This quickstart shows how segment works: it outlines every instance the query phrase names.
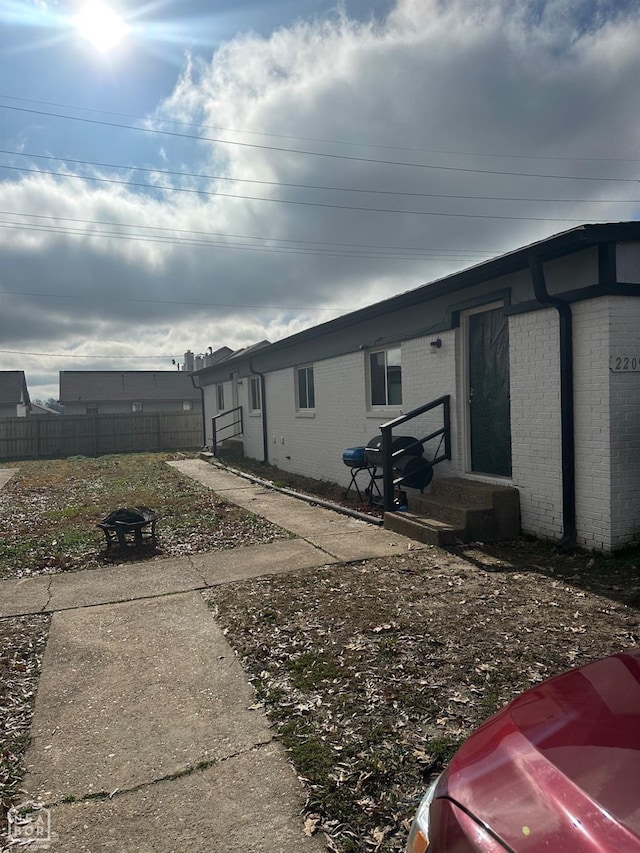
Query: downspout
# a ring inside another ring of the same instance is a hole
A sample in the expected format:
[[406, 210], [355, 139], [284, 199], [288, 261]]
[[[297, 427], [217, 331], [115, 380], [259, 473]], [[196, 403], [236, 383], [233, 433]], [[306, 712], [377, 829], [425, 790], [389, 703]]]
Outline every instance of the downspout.
[[253, 365], [252, 359], [249, 358], [248, 363], [250, 371], [260, 379], [261, 398], [262, 418], [263, 444], [263, 459], [265, 463], [269, 463], [269, 448], [267, 424], [266, 397], [266, 385], [264, 373], [256, 370]]
[[559, 319], [560, 368], [561, 448], [562, 470], [562, 499], [563, 535], [558, 545], [563, 548], [571, 548], [575, 546], [577, 537], [576, 522], [575, 446], [575, 428], [573, 378], [573, 342], [572, 313], [569, 303], [559, 297], [550, 295], [547, 289], [543, 267], [539, 256], [532, 252], [529, 256], [529, 264], [535, 297], [540, 304], [548, 305], [557, 308]]
[[190, 376], [193, 387], [199, 390], [201, 394], [202, 416], [203, 443], [202, 447], [207, 447], [206, 430], [205, 410], [204, 389], [198, 384], [197, 386], [194, 380], [194, 376], [191, 372]]

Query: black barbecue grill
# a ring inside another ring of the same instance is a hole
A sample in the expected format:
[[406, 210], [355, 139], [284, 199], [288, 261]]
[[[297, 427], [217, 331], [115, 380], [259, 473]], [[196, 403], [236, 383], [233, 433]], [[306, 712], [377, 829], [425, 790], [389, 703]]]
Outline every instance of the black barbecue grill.
[[[410, 436], [396, 436], [392, 442], [392, 469], [394, 484], [399, 487], [404, 486], [422, 491], [432, 480], [432, 465], [423, 455], [424, 445], [417, 439]], [[353, 487], [362, 501], [363, 497], [356, 479], [363, 470], [369, 479], [365, 494], [371, 503], [379, 503], [383, 498], [377, 482], [382, 478], [383, 459], [382, 450], [382, 435], [377, 435], [364, 447], [347, 448], [343, 453], [343, 463], [352, 469], [351, 480], [346, 492], [346, 498]]]

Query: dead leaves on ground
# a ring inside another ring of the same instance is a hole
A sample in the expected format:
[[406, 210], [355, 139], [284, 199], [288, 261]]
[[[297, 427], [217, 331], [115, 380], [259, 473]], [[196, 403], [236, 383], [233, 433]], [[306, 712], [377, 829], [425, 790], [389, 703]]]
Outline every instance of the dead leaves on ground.
[[[99, 567], [128, 560], [162, 556], [181, 556], [272, 541], [287, 537], [287, 533], [264, 519], [225, 502], [212, 491], [182, 475], [165, 463], [171, 454], [155, 453], [58, 460], [21, 462], [19, 472], [0, 492], [0, 524], [3, 534], [0, 544], [0, 578], [17, 578]], [[106, 552], [104, 535], [96, 526], [109, 512], [121, 506], [150, 505], [158, 514], [158, 550], [148, 546], [122, 554], [117, 548]]]
[[28, 741], [42, 659], [50, 620], [50, 616], [23, 616], [0, 619], [0, 797], [1, 801], [0, 818], [0, 833], [5, 832], [7, 811], [16, 801], [22, 776], [22, 763], [24, 751]]
[[638, 613], [624, 605], [535, 573], [485, 571], [457, 555], [435, 549], [391, 560], [376, 560], [349, 566], [333, 566], [235, 584], [212, 591], [209, 597], [219, 620], [247, 670], [308, 792], [304, 827], [307, 834], [324, 833], [329, 851], [403, 851], [409, 822], [429, 779], [444, 766], [461, 741], [484, 719], [522, 690], [564, 669], [633, 644], [638, 635]]

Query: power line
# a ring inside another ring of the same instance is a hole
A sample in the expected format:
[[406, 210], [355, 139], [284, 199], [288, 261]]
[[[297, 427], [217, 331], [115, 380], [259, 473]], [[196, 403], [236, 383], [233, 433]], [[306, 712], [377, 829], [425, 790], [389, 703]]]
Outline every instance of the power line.
[[145, 167], [129, 164], [117, 164], [40, 154], [29, 152], [0, 149], [0, 154], [46, 160], [88, 166], [95, 168], [106, 168], [205, 180], [255, 184], [259, 185], [312, 190], [383, 195], [460, 200], [482, 200], [557, 203], [626, 203], [637, 204], [637, 199], [577, 199], [516, 196], [502, 196], [432, 193], [397, 190], [389, 190], [321, 185], [253, 179]]
[[87, 355], [26, 351], [19, 351], [0, 349], [0, 353], [19, 355], [44, 356], [49, 357], [71, 359], [71, 358], [100, 359], [108, 360], [115, 359], [129, 360], [138, 359], [153, 360], [174, 358], [174, 359], [182, 357], [169, 354], [170, 355], [144, 356], [138, 356], [130, 355], [126, 356], [114, 355]]
[[629, 183], [638, 183], [637, 179], [590, 176], [577, 176], [469, 168], [361, 157], [309, 150], [266, 145], [177, 132], [124, 124], [21, 107], [0, 104], [2, 109], [79, 122], [93, 125], [125, 129], [148, 134], [157, 134], [176, 138], [191, 139], [201, 142], [205, 141], [247, 148], [356, 162], [443, 171], [508, 176], [585, 181]]
[[[50, 170], [41, 170], [0, 164], [0, 168], [12, 171], [67, 178], [93, 182], [158, 190], [166, 190], [173, 192], [273, 203], [363, 212], [458, 218], [506, 220], [545, 222], [566, 222], [571, 223], [582, 222], [584, 217], [539, 217], [508, 215], [459, 213], [432, 211], [422, 211], [406, 209], [369, 207], [356, 205], [346, 205], [286, 199], [279, 199], [264, 197], [257, 197], [207, 190], [159, 185], [117, 179], [78, 175]], [[609, 221], [592, 218], [594, 222]]]
[[457, 256], [477, 256], [482, 257], [488, 254], [500, 254], [503, 250], [478, 250], [447, 248], [429, 249], [416, 247], [398, 246], [385, 246], [381, 244], [366, 244], [325, 241], [297, 240], [282, 238], [214, 232], [156, 226], [151, 226], [140, 224], [66, 217], [56, 215], [27, 213], [20, 211], [8, 211], [0, 210], [0, 215], [13, 216], [19, 216], [31, 219], [48, 219], [79, 224], [104, 225], [111, 227], [139, 228], [139, 229], [192, 235], [252, 240], [276, 243], [288, 243], [345, 248], [369, 249], [394, 252], [413, 252], [428, 255], [434, 252], [438, 254], [451, 254]]
[[444, 154], [458, 156], [489, 157], [495, 158], [556, 161], [561, 160], [577, 162], [602, 162], [631, 163], [640, 162], [640, 158], [628, 157], [583, 157], [555, 155], [525, 154], [515, 154], [503, 152], [478, 152], [431, 148], [378, 144], [349, 140], [338, 140], [320, 137], [311, 137], [270, 132], [231, 128], [194, 122], [188, 122], [164, 118], [151, 119], [147, 116], [140, 116], [133, 114], [102, 110], [63, 103], [26, 98], [0, 93], [0, 98], [27, 103], [41, 104], [54, 107], [130, 119], [147, 122], [151, 120], [173, 125], [225, 132], [313, 142], [386, 150], [398, 150], [423, 153]]
[[[256, 253], [295, 255], [308, 255], [323, 257], [374, 260], [422, 261], [431, 260], [455, 260], [457, 256], [417, 255], [384, 254], [368, 251], [367, 253], [343, 252], [335, 250], [315, 250], [292, 247], [284, 248], [275, 248], [192, 239], [177, 237], [173, 238], [148, 235], [124, 234], [116, 232], [94, 231], [34, 223], [0, 222], [0, 229], [28, 231], [92, 238], [116, 239], [137, 242], [239, 250]], [[470, 256], [465, 254], [460, 260], [469, 260]], [[486, 255], [478, 253], [478, 258]]]
[[[355, 309], [343, 306], [315, 306], [267, 305], [261, 304], [257, 305], [233, 303], [192, 301], [180, 300], [148, 299], [127, 295], [126, 299], [127, 303], [138, 303], [206, 307], [260, 310], [314, 311], [350, 311]], [[114, 295], [86, 294], [65, 294], [0, 290], [0, 296], [4, 295], [35, 298], [82, 299], [93, 301], [101, 301], [114, 302]]]

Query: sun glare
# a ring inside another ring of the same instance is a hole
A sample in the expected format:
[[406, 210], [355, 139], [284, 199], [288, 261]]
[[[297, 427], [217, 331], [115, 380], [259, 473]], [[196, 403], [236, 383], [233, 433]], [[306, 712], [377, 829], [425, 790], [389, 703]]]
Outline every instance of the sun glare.
[[97, 50], [102, 53], [107, 53], [124, 39], [129, 29], [124, 20], [108, 6], [97, 1], [85, 4], [74, 21], [76, 31]]

